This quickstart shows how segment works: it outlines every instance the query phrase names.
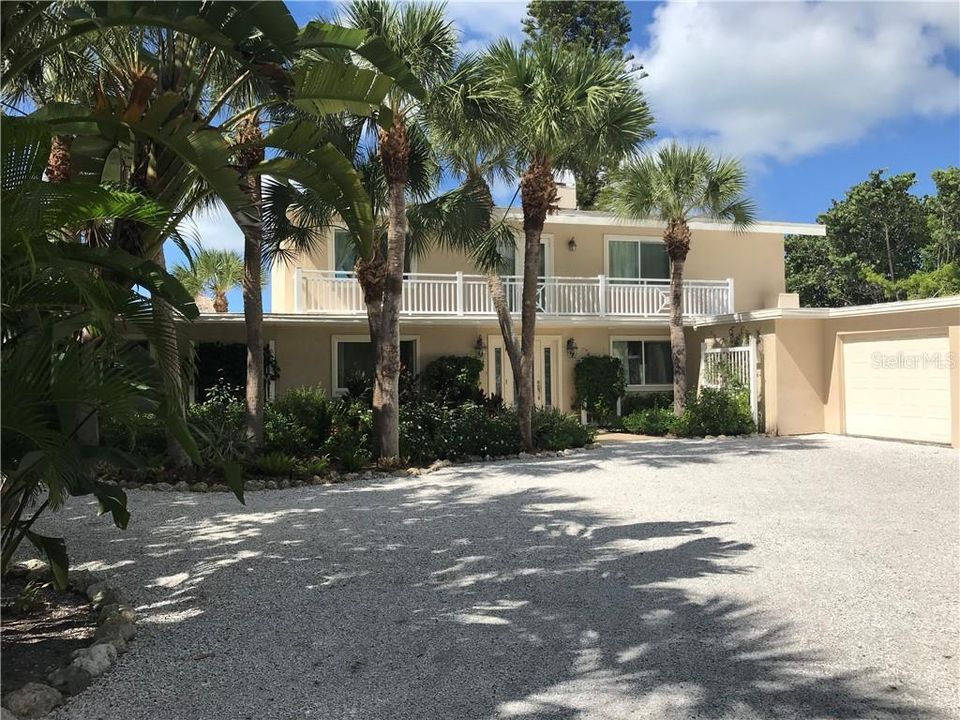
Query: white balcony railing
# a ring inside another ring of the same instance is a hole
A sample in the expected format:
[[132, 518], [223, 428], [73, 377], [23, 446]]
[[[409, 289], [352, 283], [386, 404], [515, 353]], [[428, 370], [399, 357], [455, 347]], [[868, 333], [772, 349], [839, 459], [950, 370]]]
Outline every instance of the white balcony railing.
[[[642, 318], [666, 317], [669, 312], [669, 281], [657, 279], [613, 279], [600, 275], [591, 277], [550, 277], [540, 279], [537, 298], [539, 314], [549, 316], [637, 317]], [[484, 275], [411, 273], [405, 275], [401, 312], [405, 316], [495, 317], [495, 312]], [[353, 274], [329, 271], [309, 271], [298, 268], [295, 272], [295, 312], [340, 315], [361, 315], [365, 313], [362, 291]], [[690, 280], [684, 282], [683, 313], [689, 317], [723, 314], [733, 312], [733, 279], [721, 280]], [[513, 312], [520, 312], [522, 276], [502, 277], [508, 301]]]

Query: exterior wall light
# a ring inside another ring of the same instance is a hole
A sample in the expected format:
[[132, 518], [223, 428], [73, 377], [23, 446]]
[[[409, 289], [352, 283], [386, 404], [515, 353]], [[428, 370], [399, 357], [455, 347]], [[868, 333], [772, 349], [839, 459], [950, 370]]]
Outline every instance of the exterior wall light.
[[477, 358], [483, 359], [486, 347], [482, 335], [478, 335], [477, 339], [474, 346], [474, 348]]
[[578, 351], [578, 347], [575, 339], [571, 337], [567, 340], [566, 345], [566, 349], [567, 353], [570, 358], [574, 358]]
[[574, 252], [577, 250], [577, 243], [575, 237], [571, 237], [568, 241], [567, 245], [569, 251]]

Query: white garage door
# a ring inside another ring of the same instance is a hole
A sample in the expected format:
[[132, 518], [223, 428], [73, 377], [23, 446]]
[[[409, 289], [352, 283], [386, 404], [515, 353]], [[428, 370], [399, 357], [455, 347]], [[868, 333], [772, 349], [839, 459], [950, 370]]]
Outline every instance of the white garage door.
[[843, 340], [843, 362], [845, 427], [846, 434], [932, 442], [949, 443], [951, 424], [948, 355], [948, 340], [946, 335], [928, 333], [924, 334], [892, 333], [888, 335], [871, 335], [864, 338], [848, 337]]

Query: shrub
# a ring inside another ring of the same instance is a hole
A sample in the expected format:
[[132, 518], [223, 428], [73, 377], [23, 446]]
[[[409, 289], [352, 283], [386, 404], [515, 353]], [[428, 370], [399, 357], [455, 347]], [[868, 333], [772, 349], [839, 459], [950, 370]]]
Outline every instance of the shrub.
[[670, 409], [673, 405], [673, 393], [670, 391], [654, 392], [628, 393], [621, 398], [620, 407], [621, 416], [625, 418], [639, 410], [644, 410], [654, 408], [659, 408]]
[[297, 461], [292, 456], [282, 452], [277, 451], [273, 451], [260, 456], [254, 459], [251, 464], [254, 470], [261, 474], [269, 476], [290, 476], [298, 467]]
[[575, 407], [585, 410], [590, 413], [602, 424], [607, 423], [615, 413], [616, 403], [625, 390], [622, 362], [618, 357], [602, 355], [595, 356], [589, 355], [580, 359], [575, 367], [574, 373], [575, 393]]
[[265, 409], [264, 434], [264, 449], [268, 452], [280, 452], [297, 456], [307, 454], [318, 449], [310, 442], [311, 435], [307, 428], [293, 416], [278, 409], [275, 405], [271, 404]]
[[152, 413], [136, 413], [120, 422], [109, 415], [104, 416], [100, 426], [100, 440], [102, 445], [138, 455], [148, 464], [155, 465], [162, 463], [167, 451], [165, 430], [162, 422]]
[[710, 435], [739, 435], [753, 432], [757, 429], [750, 414], [746, 392], [704, 387], [698, 397], [694, 394], [689, 401], [683, 414], [673, 422], [673, 433], [683, 437]]
[[219, 392], [212, 388], [208, 393], [208, 400], [191, 406], [188, 411], [188, 422], [197, 444], [202, 467], [220, 467], [237, 462], [250, 451], [251, 445], [246, 435], [244, 406], [225, 390]]
[[362, 401], [348, 399], [344, 398], [332, 405], [332, 421], [330, 433], [324, 448], [327, 455], [344, 469], [350, 471], [357, 471], [370, 461], [370, 443], [372, 420], [372, 414], [369, 407]]
[[306, 437], [305, 446], [299, 449], [300, 454], [313, 452], [322, 447], [330, 433], [331, 421], [331, 414], [330, 402], [327, 398], [322, 387], [318, 386], [294, 388], [285, 392], [272, 404], [273, 410], [290, 418], [301, 426]]
[[453, 408], [433, 403], [418, 403], [400, 407], [400, 436], [401, 454], [412, 462], [420, 464], [439, 459], [462, 458], [470, 456], [501, 455], [517, 453], [520, 448], [516, 415], [512, 410], [489, 411], [484, 406], [469, 402]]
[[330, 463], [328, 456], [314, 456], [298, 462], [298, 467], [304, 474], [311, 475], [322, 475], [328, 468]]
[[548, 450], [559, 450], [574, 447], [581, 447], [593, 441], [594, 431], [583, 426], [575, 416], [564, 413], [556, 409], [536, 409], [533, 418], [533, 431], [534, 441], [537, 447]]
[[653, 436], [661, 436], [672, 432], [675, 417], [671, 409], [664, 407], [650, 407], [643, 409], [638, 409], [623, 418], [623, 426], [629, 432]]
[[482, 402], [483, 394], [479, 386], [480, 375], [483, 369], [483, 361], [472, 356], [442, 356], [428, 364], [420, 375], [420, 387], [422, 401], [452, 405], [458, 405], [465, 402]]

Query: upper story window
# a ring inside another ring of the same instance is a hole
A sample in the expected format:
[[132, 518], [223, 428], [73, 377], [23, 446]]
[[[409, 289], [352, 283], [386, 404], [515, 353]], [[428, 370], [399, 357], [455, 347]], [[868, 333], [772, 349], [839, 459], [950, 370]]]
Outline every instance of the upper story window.
[[[514, 244], [500, 244], [499, 249], [503, 261], [500, 274], [505, 277], [518, 276], [522, 274], [523, 256], [523, 238], [518, 238]], [[540, 249], [538, 265], [538, 276], [545, 279], [548, 275], [549, 259], [551, 251], [551, 244], [552, 236], [542, 233], [540, 244]]]
[[[337, 272], [338, 276], [343, 276], [354, 271], [357, 257], [349, 232], [345, 230], [338, 229], [334, 230], [334, 241], [333, 270]], [[404, 258], [404, 273], [411, 273], [411, 254], [408, 249]], [[382, 252], [386, 253], [386, 239], [384, 235], [381, 245]]]
[[617, 236], [607, 238], [607, 276], [613, 280], [654, 279], [668, 279], [670, 272], [670, 266], [664, 243], [661, 239], [646, 237], [629, 237]]

